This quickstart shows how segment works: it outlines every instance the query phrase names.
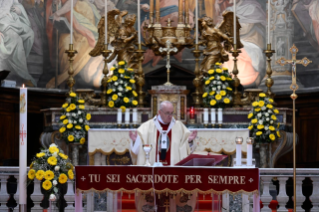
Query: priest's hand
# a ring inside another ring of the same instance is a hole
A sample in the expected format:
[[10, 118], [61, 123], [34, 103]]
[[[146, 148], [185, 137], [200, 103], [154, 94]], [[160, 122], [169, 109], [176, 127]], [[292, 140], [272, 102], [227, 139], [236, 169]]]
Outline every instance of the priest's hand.
[[135, 142], [137, 138], [137, 134], [138, 136], [137, 131], [133, 132], [134, 131], [130, 131], [129, 134], [129, 136], [133, 142]]
[[190, 142], [196, 138], [197, 136], [197, 130], [193, 131], [192, 132], [188, 139], [188, 142]]

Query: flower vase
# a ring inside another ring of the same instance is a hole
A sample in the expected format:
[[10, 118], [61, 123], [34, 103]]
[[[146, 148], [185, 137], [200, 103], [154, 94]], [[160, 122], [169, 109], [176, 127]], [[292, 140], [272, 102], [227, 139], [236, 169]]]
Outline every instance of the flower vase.
[[270, 144], [268, 143], [260, 143], [259, 146], [259, 153], [260, 157], [259, 168], [267, 168], [271, 167], [269, 165], [269, 150]]
[[72, 148], [72, 152], [71, 154], [72, 158], [72, 162], [74, 166], [79, 165], [79, 146], [82, 144], [78, 143], [70, 143], [72, 147], [71, 150]]

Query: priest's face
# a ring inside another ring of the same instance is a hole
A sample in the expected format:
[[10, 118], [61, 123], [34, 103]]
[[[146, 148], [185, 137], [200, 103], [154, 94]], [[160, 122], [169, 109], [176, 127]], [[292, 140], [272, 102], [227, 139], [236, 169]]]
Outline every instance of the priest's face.
[[171, 122], [173, 116], [174, 110], [173, 105], [169, 104], [166, 104], [163, 108], [158, 111], [159, 114], [164, 123], [167, 124]]

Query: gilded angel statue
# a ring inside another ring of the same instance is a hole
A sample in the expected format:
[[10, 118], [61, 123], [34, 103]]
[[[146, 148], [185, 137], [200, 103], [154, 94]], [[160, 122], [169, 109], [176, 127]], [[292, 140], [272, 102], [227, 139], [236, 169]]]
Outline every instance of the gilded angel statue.
[[[136, 65], [135, 47], [134, 44], [137, 43], [137, 33], [134, 26], [136, 19], [136, 14], [130, 14], [126, 11], [121, 11], [116, 9], [108, 12], [107, 19], [107, 29], [108, 27], [107, 43], [111, 44], [115, 48], [110, 57], [108, 57], [107, 62], [111, 62], [117, 55], [117, 61], [125, 60], [130, 68]], [[102, 54], [100, 53], [104, 50], [105, 36], [105, 19], [106, 18], [102, 17], [98, 25], [99, 37], [95, 47], [89, 54], [94, 57]], [[121, 22], [124, 17], [124, 23]]]
[[[201, 72], [207, 72], [214, 64], [218, 62], [222, 63], [228, 61], [229, 59], [227, 52], [231, 50], [233, 46], [234, 29], [233, 28], [233, 12], [225, 11], [223, 14], [224, 20], [216, 28], [211, 17], [204, 17], [198, 20], [199, 24], [200, 35], [199, 45], [202, 45], [206, 47], [203, 51], [204, 58], [201, 64], [200, 68]], [[243, 48], [243, 44], [240, 42], [239, 35], [239, 30], [241, 27], [239, 23], [237, 17], [237, 49]]]

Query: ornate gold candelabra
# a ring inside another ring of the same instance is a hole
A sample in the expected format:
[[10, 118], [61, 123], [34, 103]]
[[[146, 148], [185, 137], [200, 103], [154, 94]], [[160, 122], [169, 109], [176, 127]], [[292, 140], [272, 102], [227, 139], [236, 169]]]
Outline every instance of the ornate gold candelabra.
[[69, 50], [67, 50], [64, 52], [68, 54], [68, 55], [70, 66], [68, 71], [69, 77], [68, 82], [67, 80], [67, 84], [69, 87], [69, 91], [70, 93], [73, 92], [73, 86], [75, 85], [75, 81], [73, 77], [74, 72], [73, 65], [74, 57], [76, 53], [77, 55], [77, 51], [73, 49], [73, 44], [69, 44]]
[[193, 51], [195, 58], [195, 68], [194, 75], [195, 73], [195, 78], [193, 81], [193, 83], [195, 87], [196, 88], [194, 93], [192, 95], [194, 101], [195, 107], [200, 107], [202, 103], [201, 88], [202, 85], [200, 76], [201, 76], [200, 70], [199, 67], [199, 59], [201, 52], [199, 49], [199, 45], [197, 44], [195, 44], [195, 50]]
[[105, 44], [104, 47], [104, 51], [103, 49], [102, 54], [104, 58], [104, 63], [105, 63], [103, 71], [104, 76], [101, 81], [101, 83], [103, 87], [103, 91], [101, 93], [101, 100], [100, 104], [103, 106], [107, 106], [107, 89], [108, 79], [109, 79], [107, 75], [109, 72], [107, 64], [107, 59], [108, 55], [112, 52], [109, 50], [108, 49], [108, 44]]
[[233, 50], [229, 52], [231, 52], [233, 57], [234, 57], [234, 65], [232, 73], [234, 76], [234, 96], [233, 103], [235, 107], [238, 107], [242, 105], [241, 100], [241, 94], [242, 93], [238, 92], [238, 86], [240, 85], [240, 81], [238, 77], [237, 76], [239, 72], [238, 73], [237, 62], [237, 58], [239, 54], [240, 52], [241, 54], [241, 50], [237, 50], [237, 44], [234, 44], [233, 49]]
[[138, 45], [138, 49], [136, 52], [139, 59], [138, 66], [138, 70], [136, 73], [136, 79], [138, 87], [138, 92], [137, 90], [138, 96], [138, 106], [143, 107], [144, 105], [144, 98], [145, 94], [142, 89], [144, 84], [145, 84], [144, 71], [143, 73], [142, 63], [144, 59], [144, 57], [143, 56], [145, 51], [143, 49], [142, 51], [142, 46], [140, 42]]
[[264, 51], [266, 56], [267, 56], [267, 71], [266, 69], [267, 78], [265, 82], [265, 84], [267, 87], [266, 95], [271, 98], [274, 98], [275, 94], [271, 92], [271, 87], [274, 83], [273, 79], [271, 77], [272, 72], [271, 63], [271, 58], [274, 52], [276, 51], [272, 50], [271, 49], [271, 44], [267, 44], [267, 49]]

